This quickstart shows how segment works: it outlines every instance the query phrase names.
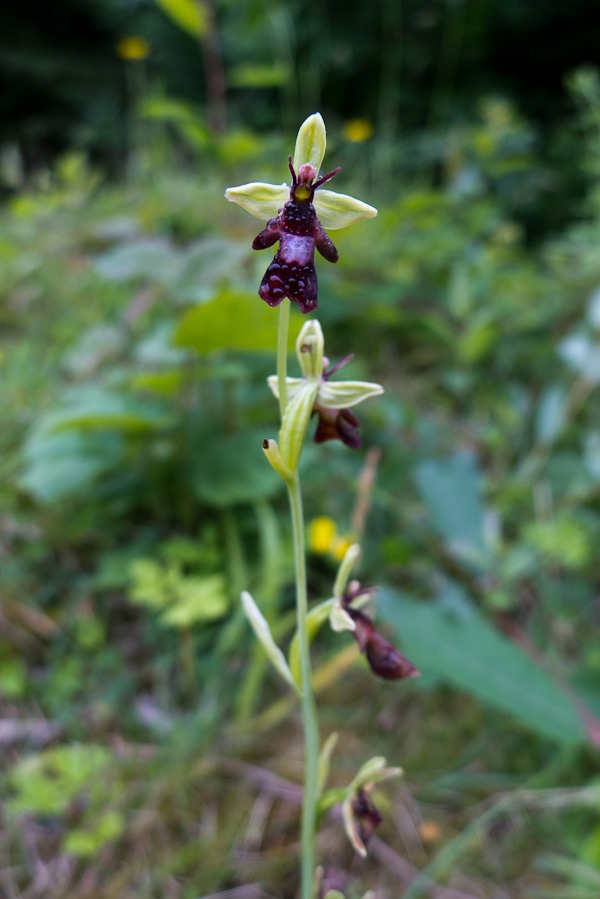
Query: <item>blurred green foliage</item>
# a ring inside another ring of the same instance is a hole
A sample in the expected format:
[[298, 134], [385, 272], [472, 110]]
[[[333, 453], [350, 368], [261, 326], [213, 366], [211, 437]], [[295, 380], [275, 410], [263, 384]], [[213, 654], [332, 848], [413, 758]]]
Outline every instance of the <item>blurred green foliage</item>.
[[[285, 498], [261, 451], [262, 438], [275, 435], [277, 415], [264, 379], [273, 372], [276, 318], [255, 293], [267, 260], [249, 247], [260, 226], [223, 202], [223, 188], [252, 177], [283, 180], [288, 146], [279, 135], [258, 133], [279, 118], [273, 97], [279, 91], [287, 122], [297, 125], [297, 109], [327, 93], [338, 112], [329, 130], [329, 158], [344, 165], [340, 188], [379, 205], [379, 218], [335, 237], [341, 256], [336, 269], [319, 261], [321, 319], [332, 361], [354, 351], [348, 375], [382, 381], [387, 393], [360, 417], [364, 446], [381, 451], [365, 523], [357, 512], [366, 456], [334, 444], [306, 448], [303, 471], [308, 519], [329, 515], [341, 533], [364, 544], [361, 580], [382, 585], [378, 617], [422, 669], [422, 678], [403, 688], [374, 686], [362, 664], [347, 666], [347, 637], [320, 632], [313, 642], [327, 730], [341, 730], [343, 751], [332, 774], [348, 784], [367, 742], [409, 772], [410, 789], [396, 800], [414, 829], [400, 832], [412, 864], [486, 895], [595, 896], [599, 861], [595, 772], [600, 710], [596, 549], [600, 536], [600, 339], [600, 82], [596, 72], [583, 68], [569, 78], [573, 124], [562, 145], [577, 151], [557, 162], [536, 119], [492, 90], [449, 128], [441, 119], [451, 85], [440, 73], [431, 93], [431, 54], [423, 61], [428, 113], [407, 80], [400, 96], [374, 93], [382, 108], [374, 111], [372, 56], [381, 39], [368, 25], [357, 42], [347, 16], [328, 5], [331, 30], [299, 3], [305, 30], [290, 31], [286, 6], [244, 6], [246, 28], [233, 27], [234, 4], [216, 6], [230, 92], [227, 109], [236, 126], [219, 133], [196, 89], [177, 90], [177, 79], [136, 92], [126, 179], [114, 184], [88, 156], [72, 150], [49, 167], [45, 150], [27, 177], [8, 153], [2, 160], [3, 181], [11, 188], [0, 222], [0, 371], [4, 411], [0, 440], [0, 743], [6, 744], [1, 773], [8, 799], [0, 846], [17, 861], [12, 878], [25, 891], [42, 857], [50, 897], [204, 895], [259, 880], [277, 895], [294, 895], [296, 806], [262, 792], [248, 763], [264, 757], [283, 779], [299, 777], [293, 718], [239, 614], [239, 590], [251, 589], [277, 638], [294, 629]], [[189, 3], [95, 5], [115, 33], [134, 21], [152, 47], [155, 34], [179, 47], [193, 39], [164, 16], [190, 16]], [[410, 4], [393, 27], [447, 34], [441, 72], [452, 69], [450, 37], [465, 12], [461, 4]], [[328, 598], [336, 572], [333, 558], [313, 553], [309, 590], [314, 601]], [[465, 65], [482, 34], [483, 4], [475, 4], [463, 22]], [[494, 13], [497, 26], [531, 29], [535, 13], [509, 4]], [[383, 896], [397, 896], [396, 875], [374, 862], [363, 878]], [[359, 113], [378, 124], [373, 138], [355, 143], [344, 134], [345, 119]], [[392, 126], [410, 99], [416, 128], [400, 139]], [[344, 64], [353, 104], [337, 98], [333, 72]], [[273, 811], [256, 843], [256, 790]], [[257, 37], [273, 34], [268, 65], [257, 56]], [[499, 812], [481, 821], [471, 810], [484, 800]], [[379, 14], [391, 27], [397, 8], [383, 3]], [[343, 842], [332, 835], [332, 854], [344, 859]], [[389, 822], [383, 837], [398, 846], [398, 833]], [[515, 809], [530, 806], [526, 828]], [[294, 86], [301, 58], [305, 81]]]

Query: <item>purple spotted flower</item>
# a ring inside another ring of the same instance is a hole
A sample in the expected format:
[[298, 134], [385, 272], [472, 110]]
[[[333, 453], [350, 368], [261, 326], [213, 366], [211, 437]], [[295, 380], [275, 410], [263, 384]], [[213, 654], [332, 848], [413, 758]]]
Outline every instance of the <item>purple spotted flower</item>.
[[[318, 321], [310, 320], [303, 325], [296, 344], [297, 357], [304, 376], [300, 378], [288, 377], [286, 381], [290, 403], [300, 399], [300, 395], [306, 393], [307, 418], [314, 414], [319, 418], [314, 440], [318, 443], [337, 438], [348, 446], [357, 449], [360, 445], [360, 438], [358, 433], [359, 421], [350, 409], [368, 398], [383, 394], [383, 387], [377, 383], [357, 381], [331, 381], [332, 376], [354, 356], [350, 355], [329, 368], [327, 358], [323, 356], [324, 344], [322, 331]], [[269, 385], [275, 396], [279, 397], [279, 385], [277, 376], [273, 375], [268, 378]]]
[[341, 581], [348, 576], [351, 567], [358, 555], [358, 544], [349, 548], [340, 568], [340, 584], [336, 580], [335, 601], [330, 617], [331, 626], [336, 631], [350, 631], [357, 642], [360, 652], [364, 654], [373, 673], [379, 677], [388, 680], [397, 680], [420, 676], [416, 666], [376, 629], [372, 618], [361, 609], [377, 591], [375, 587], [364, 587], [357, 581], [351, 581], [346, 588]]
[[301, 312], [308, 313], [317, 307], [318, 286], [314, 258], [315, 247], [324, 258], [335, 264], [339, 254], [324, 228], [339, 229], [377, 215], [377, 209], [354, 198], [328, 190], [321, 190], [322, 186], [339, 172], [337, 168], [320, 177], [318, 175], [326, 149], [326, 132], [322, 117], [317, 113], [305, 120], [298, 133], [293, 161], [290, 155], [288, 164], [292, 178], [291, 186], [255, 182], [226, 190], [225, 196], [259, 218], [270, 218], [266, 226], [253, 241], [252, 247], [256, 250], [265, 249], [279, 242], [279, 247], [261, 282], [259, 296], [271, 306], [278, 306], [286, 297], [297, 304]]
[[314, 260], [315, 247], [324, 258], [333, 263], [338, 261], [338, 251], [325, 231], [316, 214], [313, 203], [315, 191], [339, 172], [339, 168], [316, 180], [316, 171], [311, 164], [303, 164], [296, 175], [290, 155], [289, 160], [292, 183], [288, 200], [275, 218], [271, 219], [254, 240], [252, 246], [254, 250], [266, 249], [279, 240], [279, 247], [272, 262], [268, 267], [259, 287], [259, 295], [269, 306], [276, 306], [286, 297], [297, 303], [302, 313], [308, 313], [317, 307], [318, 283]]
[[354, 849], [365, 858], [367, 854], [367, 845], [375, 830], [382, 820], [382, 816], [372, 801], [371, 794], [376, 785], [395, 777], [402, 775], [402, 769], [387, 767], [385, 757], [374, 757], [362, 766], [346, 789], [346, 794], [342, 804], [342, 815], [346, 832]]

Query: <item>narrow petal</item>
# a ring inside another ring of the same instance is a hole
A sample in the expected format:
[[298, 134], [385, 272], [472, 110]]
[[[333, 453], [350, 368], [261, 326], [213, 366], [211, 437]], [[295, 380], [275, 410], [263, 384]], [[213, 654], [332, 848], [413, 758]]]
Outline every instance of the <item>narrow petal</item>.
[[367, 856], [367, 849], [360, 835], [358, 824], [354, 814], [353, 807], [352, 797], [348, 796], [344, 801], [342, 805], [342, 812], [344, 827], [351, 844], [357, 853], [365, 859]]
[[260, 182], [252, 182], [236, 187], [228, 188], [225, 192], [225, 198], [229, 201], [237, 204], [256, 217], [264, 221], [276, 216], [278, 211], [289, 198], [289, 186], [284, 184], [278, 185]]
[[377, 216], [378, 212], [376, 208], [350, 196], [325, 189], [319, 189], [315, 192], [314, 201], [314, 208], [321, 223], [325, 229], [331, 230], [342, 229], [358, 222]]
[[329, 620], [330, 626], [334, 632], [353, 631], [357, 628], [355, 623], [349, 614], [338, 600], [332, 609]]
[[[288, 394], [288, 400], [293, 399], [295, 396], [306, 382], [306, 378], [297, 378], [290, 377], [286, 378]], [[279, 387], [277, 375], [272, 375], [267, 378], [268, 385], [275, 397], [279, 400]]]
[[301, 165], [306, 164], [312, 165], [318, 175], [320, 171], [326, 148], [326, 131], [324, 121], [320, 113], [315, 113], [307, 118], [299, 129], [296, 141], [293, 164], [297, 173]]
[[370, 398], [384, 393], [384, 388], [375, 382], [349, 381], [341, 381], [335, 382], [323, 381], [320, 385], [317, 402], [321, 407], [331, 409], [346, 409], [354, 406]]

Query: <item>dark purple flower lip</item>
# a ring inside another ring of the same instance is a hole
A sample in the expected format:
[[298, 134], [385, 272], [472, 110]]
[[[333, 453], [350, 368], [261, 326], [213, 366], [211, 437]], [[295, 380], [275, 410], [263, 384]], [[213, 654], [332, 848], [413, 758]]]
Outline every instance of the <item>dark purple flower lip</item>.
[[319, 420], [314, 439], [317, 444], [330, 440], [338, 439], [347, 446], [354, 449], [359, 449], [361, 441], [358, 432], [359, 422], [356, 416], [348, 409], [328, 409], [315, 404], [313, 412], [318, 415]]
[[360, 787], [352, 801], [352, 813], [357, 826], [358, 834], [363, 844], [366, 846], [376, 828], [382, 822], [382, 817], [380, 813], [369, 797], [366, 790]]
[[279, 243], [275, 256], [265, 272], [259, 288], [259, 296], [271, 307], [277, 306], [286, 297], [297, 304], [303, 315], [317, 308], [318, 292], [318, 282], [314, 259], [315, 249], [332, 264], [338, 261], [338, 251], [319, 221], [313, 205], [314, 191], [337, 173], [337, 169], [315, 181], [316, 171], [312, 164], [302, 164], [297, 176], [290, 156], [289, 166], [292, 177], [289, 199], [273, 218], [268, 221], [266, 226], [254, 239], [252, 246], [254, 250], [262, 250]]
[[[314, 438], [315, 443], [320, 443], [330, 440], [338, 439], [347, 446], [353, 449], [358, 449], [362, 443], [358, 431], [360, 424], [358, 418], [348, 408], [336, 409], [325, 408], [316, 403], [313, 412], [319, 416], [319, 421]], [[322, 381], [328, 381], [333, 375], [354, 358], [354, 354], [349, 354], [333, 365], [328, 367], [328, 360], [324, 358], [324, 368], [322, 376]]]
[[352, 633], [358, 644], [360, 652], [365, 654], [368, 663], [373, 673], [383, 679], [390, 680], [397, 680], [419, 676], [420, 672], [414, 664], [394, 647], [382, 634], [377, 631], [370, 617], [362, 611], [352, 608], [351, 603], [368, 592], [373, 592], [373, 588], [362, 588], [358, 587], [351, 593], [346, 593], [342, 598], [342, 605], [354, 623], [355, 627]]

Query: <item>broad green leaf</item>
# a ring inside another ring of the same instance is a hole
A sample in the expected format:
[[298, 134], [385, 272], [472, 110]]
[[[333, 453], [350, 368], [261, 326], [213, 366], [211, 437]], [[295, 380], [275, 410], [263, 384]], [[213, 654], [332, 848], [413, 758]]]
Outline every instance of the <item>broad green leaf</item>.
[[37, 429], [27, 441], [24, 451], [24, 468], [19, 480], [20, 486], [42, 502], [50, 503], [81, 492], [104, 472], [115, 468], [123, 454], [123, 442], [119, 434], [92, 435], [75, 432], [47, 433]]
[[262, 442], [265, 436], [263, 431], [246, 429], [243, 433], [231, 435], [219, 433], [205, 433], [199, 437], [198, 453], [191, 471], [190, 488], [196, 497], [206, 504], [221, 508], [243, 503], [253, 503], [271, 496], [281, 488], [281, 481], [265, 460], [262, 448]]
[[170, 626], [187, 628], [196, 623], [215, 620], [224, 616], [228, 612], [229, 604], [227, 595], [225, 578], [219, 574], [201, 577], [197, 576], [181, 576], [168, 606], [161, 615], [161, 619]]
[[174, 298], [187, 303], [192, 302], [205, 303], [213, 298], [215, 288], [230, 279], [241, 267], [248, 254], [248, 248], [245, 243], [230, 240], [220, 237], [212, 236], [196, 242], [180, 253], [178, 270], [171, 287]]
[[414, 476], [420, 493], [426, 505], [433, 526], [448, 543], [451, 550], [465, 561], [484, 568], [490, 552], [484, 541], [484, 511], [482, 501], [482, 477], [475, 457], [464, 452], [450, 457], [423, 461], [415, 469]]
[[[143, 99], [138, 106], [138, 114], [144, 118], [165, 121], [176, 124], [186, 123], [191, 120], [200, 121], [200, 113], [199, 108], [196, 104], [169, 97], [151, 96]], [[207, 136], [210, 133], [206, 129]]]
[[516, 645], [496, 631], [464, 595], [459, 606], [453, 609], [448, 603], [417, 601], [391, 589], [385, 589], [380, 592], [378, 607], [380, 620], [385, 620], [393, 629], [403, 649], [417, 665], [424, 676], [434, 675], [450, 685], [510, 714], [522, 724], [544, 737], [566, 744], [582, 745], [586, 743], [585, 728], [572, 702], [537, 663]]
[[[180, 319], [174, 334], [174, 341], [177, 346], [191, 348], [205, 354], [218, 351], [247, 352], [271, 352], [277, 343], [278, 316], [256, 295], [245, 292], [234, 292], [224, 289], [212, 300], [204, 305], [192, 308]], [[297, 317], [293, 317], [290, 323], [291, 340], [296, 338], [302, 323]]]
[[206, 8], [200, 0], [156, 0], [157, 4], [176, 25], [191, 36], [196, 38], [204, 36], [207, 32], [208, 28], [208, 16]]
[[569, 367], [591, 384], [598, 384], [600, 380], [600, 345], [591, 339], [585, 332], [575, 332], [564, 339], [559, 346], [559, 353]]
[[594, 546], [583, 521], [567, 513], [560, 513], [550, 519], [530, 522], [523, 529], [523, 541], [536, 549], [540, 555], [544, 555], [565, 568], [577, 570], [591, 561], [595, 554]]
[[47, 433], [58, 433], [72, 429], [85, 430], [112, 430], [125, 433], [149, 433], [168, 427], [172, 421], [172, 416], [161, 407], [135, 397], [115, 393], [99, 388], [89, 388], [73, 391], [69, 396], [69, 405], [45, 417], [42, 424], [43, 430]]
[[287, 82], [290, 74], [287, 66], [279, 65], [241, 65], [234, 68], [229, 75], [229, 86], [239, 88], [266, 88], [277, 87]]
[[86, 821], [86, 827], [77, 827], [66, 834], [63, 846], [65, 851], [79, 857], [90, 857], [96, 855], [105, 844], [119, 837], [125, 828], [125, 818], [118, 810], [110, 809], [102, 813], [89, 816], [91, 820]]
[[97, 782], [110, 765], [112, 758], [110, 751], [102, 746], [88, 743], [84, 745], [77, 744], [58, 746], [22, 758], [9, 773], [8, 781], [12, 796], [6, 803], [8, 809], [14, 814], [31, 813], [45, 815], [55, 815], [64, 813], [72, 801], [84, 790], [89, 789], [91, 783]]
[[121, 243], [97, 256], [95, 260], [95, 268], [105, 278], [112, 281], [126, 281], [130, 280], [151, 281], [169, 285], [176, 280], [181, 267], [180, 254], [165, 238], [142, 238], [126, 243]]
[[539, 403], [536, 414], [535, 427], [537, 440], [544, 443], [551, 443], [558, 437], [565, 423], [567, 411], [567, 393], [562, 387], [554, 386], [548, 388], [543, 394]]
[[228, 610], [229, 604], [224, 576], [217, 574], [201, 576], [183, 574], [180, 565], [172, 562], [165, 564], [150, 558], [139, 558], [130, 563], [129, 570], [130, 583], [129, 596], [132, 601], [146, 606], [160, 613], [161, 621], [170, 626], [187, 628], [198, 622], [215, 620], [223, 616]]
[[151, 371], [138, 373], [131, 378], [131, 385], [133, 389], [155, 393], [164, 396], [170, 396], [180, 390], [182, 386], [184, 378], [184, 372], [180, 370], [172, 370], [170, 371], [153, 372]]

